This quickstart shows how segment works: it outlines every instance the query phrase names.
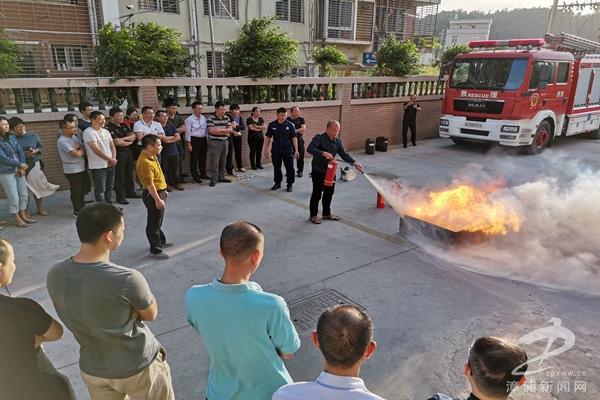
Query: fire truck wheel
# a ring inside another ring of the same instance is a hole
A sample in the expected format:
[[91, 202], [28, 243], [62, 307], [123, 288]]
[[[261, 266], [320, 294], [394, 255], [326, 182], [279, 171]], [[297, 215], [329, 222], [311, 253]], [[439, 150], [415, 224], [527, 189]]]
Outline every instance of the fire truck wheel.
[[538, 154], [542, 152], [550, 143], [553, 137], [552, 127], [548, 121], [544, 120], [539, 124], [535, 134], [532, 142], [526, 150], [526, 154]]

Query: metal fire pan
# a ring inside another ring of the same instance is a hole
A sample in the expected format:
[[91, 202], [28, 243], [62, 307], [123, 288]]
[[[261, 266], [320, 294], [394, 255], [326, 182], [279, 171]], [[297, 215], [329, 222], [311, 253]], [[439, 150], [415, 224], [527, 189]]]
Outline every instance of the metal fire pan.
[[483, 232], [453, 231], [426, 221], [422, 220], [406, 215], [400, 217], [399, 224], [399, 229], [400, 233], [407, 234], [416, 233], [446, 244], [449, 245], [454, 245], [470, 243], [478, 243], [485, 240], [490, 236]]

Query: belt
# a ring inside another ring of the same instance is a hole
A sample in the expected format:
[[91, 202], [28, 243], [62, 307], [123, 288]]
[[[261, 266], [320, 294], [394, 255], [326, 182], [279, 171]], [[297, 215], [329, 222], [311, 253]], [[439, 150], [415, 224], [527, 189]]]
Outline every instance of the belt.
[[[143, 189], [142, 193], [145, 194], [149, 194], [149, 191], [147, 189]], [[157, 190], [157, 193], [161, 193], [166, 191], [166, 189], [160, 189], [162, 190]]]
[[224, 141], [228, 140], [228, 137], [225, 137], [222, 139], [215, 138], [209, 137], [209, 140], [218, 141]]

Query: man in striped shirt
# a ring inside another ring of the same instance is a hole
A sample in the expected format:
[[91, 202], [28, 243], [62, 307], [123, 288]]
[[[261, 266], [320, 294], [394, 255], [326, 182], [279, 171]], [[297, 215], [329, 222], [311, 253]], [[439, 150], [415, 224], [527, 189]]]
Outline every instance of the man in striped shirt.
[[217, 182], [232, 182], [225, 178], [225, 168], [228, 149], [228, 139], [230, 135], [234, 133], [234, 129], [232, 128], [231, 121], [225, 113], [225, 106], [223, 102], [219, 101], [215, 103], [215, 113], [208, 117], [207, 122], [209, 145], [209, 150], [211, 158], [211, 179], [210, 186], [215, 186]]

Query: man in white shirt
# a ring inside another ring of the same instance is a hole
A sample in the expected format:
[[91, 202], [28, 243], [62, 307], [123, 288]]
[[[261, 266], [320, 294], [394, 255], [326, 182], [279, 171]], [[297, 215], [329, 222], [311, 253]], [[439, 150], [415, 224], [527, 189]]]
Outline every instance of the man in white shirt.
[[314, 382], [301, 382], [285, 385], [274, 393], [272, 400], [383, 400], [382, 398], [368, 391], [363, 381], [359, 376], [361, 366], [375, 351], [377, 347], [376, 342], [372, 340], [373, 328], [372, 322], [365, 312], [352, 305], [337, 305], [328, 309], [320, 316], [317, 326], [317, 330], [312, 332], [311, 339], [316, 347], [322, 352], [324, 359], [324, 370]]
[[154, 111], [152, 107], [148, 106], [143, 106], [141, 112], [142, 110], [142, 119], [135, 122], [133, 126], [133, 131], [135, 132], [138, 146], [141, 146], [141, 141], [143, 137], [149, 134], [153, 134], [159, 136], [161, 139], [165, 137], [164, 129], [160, 123], [154, 120]]
[[116, 156], [116, 149], [111, 136], [108, 130], [104, 129], [105, 121], [105, 117], [101, 111], [92, 111], [90, 115], [91, 126], [86, 129], [83, 134], [83, 139], [88, 160], [88, 167], [91, 173], [94, 185], [95, 201], [102, 202], [111, 203], [112, 191], [114, 183], [115, 172], [114, 168], [117, 163]]
[[207, 140], [207, 119], [202, 115], [203, 107], [200, 102], [196, 101], [191, 104], [193, 113], [185, 121], [185, 139], [187, 152], [190, 153], [190, 172], [193, 178], [194, 182], [201, 183], [201, 179], [209, 179], [206, 173], [206, 164], [208, 143]]

